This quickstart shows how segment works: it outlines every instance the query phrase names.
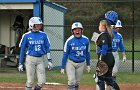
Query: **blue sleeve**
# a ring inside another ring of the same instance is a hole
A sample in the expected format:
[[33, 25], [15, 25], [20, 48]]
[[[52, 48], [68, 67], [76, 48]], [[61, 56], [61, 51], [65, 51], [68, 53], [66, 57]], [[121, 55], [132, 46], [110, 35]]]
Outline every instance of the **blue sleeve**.
[[107, 44], [103, 44], [102, 46], [102, 50], [101, 54], [104, 55], [106, 55], [108, 49], [108, 45]]
[[90, 64], [90, 44], [88, 43], [86, 51], [87, 52], [86, 59], [86, 63], [88, 67]]
[[101, 48], [100, 47], [96, 45], [96, 54], [101, 54]]
[[27, 44], [27, 39], [25, 35], [24, 34], [21, 40], [19, 45], [20, 49], [20, 55], [19, 60], [19, 64], [23, 64], [23, 62], [25, 51]]
[[123, 43], [123, 39], [121, 37], [120, 41], [121, 40], [119, 44], [119, 47], [121, 52], [125, 52], [124, 46]]
[[68, 57], [70, 51], [69, 50], [70, 46], [69, 48], [68, 42], [66, 42], [64, 48], [64, 54], [63, 55], [61, 68], [64, 69], [65, 69], [66, 64]]
[[45, 36], [45, 41], [44, 39], [45, 43], [46, 47], [45, 45], [46, 48], [46, 53], [50, 53], [50, 42], [48, 37], [46, 33]]

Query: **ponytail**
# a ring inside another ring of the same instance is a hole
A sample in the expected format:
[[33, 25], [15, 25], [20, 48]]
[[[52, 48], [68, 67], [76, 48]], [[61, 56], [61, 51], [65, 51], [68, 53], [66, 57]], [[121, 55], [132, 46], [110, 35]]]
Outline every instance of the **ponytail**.
[[103, 25], [104, 25], [112, 39], [115, 37], [113, 36], [111, 27], [107, 22], [106, 20], [102, 20], [99, 22]]

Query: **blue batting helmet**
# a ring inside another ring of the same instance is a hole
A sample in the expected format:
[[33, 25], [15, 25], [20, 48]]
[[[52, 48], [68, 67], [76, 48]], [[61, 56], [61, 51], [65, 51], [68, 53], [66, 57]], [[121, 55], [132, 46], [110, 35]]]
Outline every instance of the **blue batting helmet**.
[[114, 11], [108, 11], [105, 13], [105, 17], [109, 24], [111, 25], [115, 25], [117, 22], [118, 18], [118, 14]]

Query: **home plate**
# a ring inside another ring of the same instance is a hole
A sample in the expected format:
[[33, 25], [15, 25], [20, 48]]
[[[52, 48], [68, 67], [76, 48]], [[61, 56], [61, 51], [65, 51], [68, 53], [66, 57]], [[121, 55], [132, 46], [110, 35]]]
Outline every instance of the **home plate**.
[[63, 85], [65, 84], [59, 83], [53, 83], [47, 82], [44, 84], [49, 85]]

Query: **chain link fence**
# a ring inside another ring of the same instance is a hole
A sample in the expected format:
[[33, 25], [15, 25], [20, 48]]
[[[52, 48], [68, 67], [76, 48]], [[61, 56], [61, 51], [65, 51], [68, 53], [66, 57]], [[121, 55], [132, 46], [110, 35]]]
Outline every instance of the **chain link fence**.
[[[140, 1], [120, 0], [121, 1], [115, 0], [102, 0], [104, 1], [98, 0], [85, 1], [83, 0], [72, 0], [74, 1], [66, 0], [51, 0], [51, 1], [67, 8], [68, 9], [65, 15], [65, 22], [64, 26], [60, 25], [52, 25], [46, 26], [50, 28], [53, 27], [57, 28], [64, 27], [64, 43], [68, 37], [72, 34], [71, 31], [71, 27], [72, 23], [78, 21], [82, 23], [84, 27], [84, 35], [86, 35], [89, 39], [90, 40], [92, 36], [93, 32], [98, 32], [98, 28], [99, 22], [103, 17], [104, 19], [104, 14], [109, 10], [113, 10], [117, 12], [119, 16], [119, 18], [122, 22], [123, 27], [121, 31], [120, 29], [120, 33], [122, 34], [126, 51], [127, 58], [127, 62], [123, 63], [122, 60], [122, 56], [120, 52], [121, 65], [120, 70], [120, 71], [127, 72], [139, 72], [140, 70], [140, 54], [139, 56], [140, 50], [140, 46], [139, 48], [140, 42], [140, 34], [139, 30], [140, 24], [140, 11]], [[97, 56], [95, 52], [95, 46], [94, 42], [91, 41], [91, 67], [93, 67], [96, 65], [95, 61], [97, 60]], [[53, 49], [53, 51], [59, 52], [64, 50], [57, 50]], [[60, 61], [57, 62], [61, 62], [61, 59]], [[55, 53], [56, 55], [58, 54], [56, 53]]]

